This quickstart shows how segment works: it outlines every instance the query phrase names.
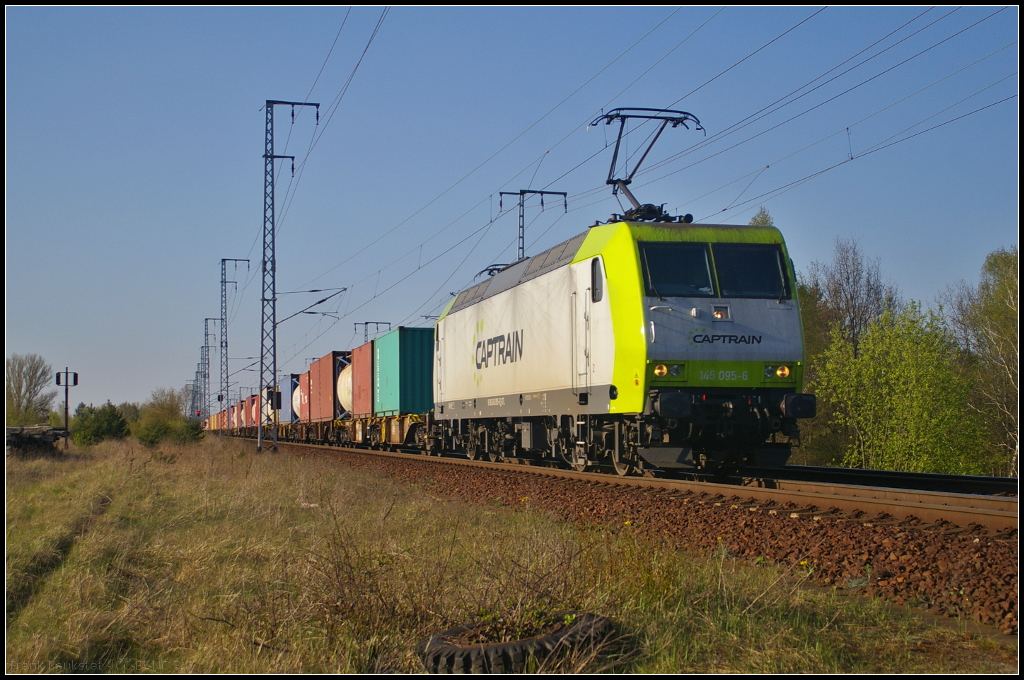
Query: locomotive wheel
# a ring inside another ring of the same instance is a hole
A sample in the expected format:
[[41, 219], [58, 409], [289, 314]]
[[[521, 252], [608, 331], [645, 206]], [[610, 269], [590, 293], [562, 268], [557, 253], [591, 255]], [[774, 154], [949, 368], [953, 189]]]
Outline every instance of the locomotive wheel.
[[498, 452], [489, 451], [487, 455], [489, 460], [496, 463], [499, 462], [503, 462], [503, 456]]
[[613, 467], [617, 475], [622, 476], [633, 474], [635, 468], [632, 462], [628, 459], [617, 454], [613, 448], [610, 455]]

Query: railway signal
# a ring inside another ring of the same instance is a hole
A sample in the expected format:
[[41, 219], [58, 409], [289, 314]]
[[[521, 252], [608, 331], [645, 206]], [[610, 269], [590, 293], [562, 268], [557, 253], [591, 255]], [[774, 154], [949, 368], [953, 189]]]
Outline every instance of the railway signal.
[[65, 387], [64, 427], [65, 431], [65, 452], [68, 448], [69, 428], [69, 387], [78, 385], [78, 372], [72, 372], [66, 367], [65, 372], [56, 372], [56, 385]]

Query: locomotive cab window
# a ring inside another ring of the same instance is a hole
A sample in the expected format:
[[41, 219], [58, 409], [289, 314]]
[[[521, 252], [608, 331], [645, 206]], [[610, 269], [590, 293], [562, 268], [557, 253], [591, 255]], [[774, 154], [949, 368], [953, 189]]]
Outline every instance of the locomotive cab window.
[[660, 298], [677, 296], [694, 297], [710, 297], [714, 295], [709, 254], [707, 244], [680, 242], [638, 242], [639, 246], [645, 286], [647, 296]]
[[772, 298], [787, 299], [791, 297], [789, 281], [786, 272], [785, 262], [781, 248], [778, 244], [761, 244], [717, 243], [712, 246], [714, 252], [715, 262], [722, 297]]
[[603, 298], [603, 281], [600, 258], [595, 258], [592, 260], [591, 273], [592, 278], [591, 285], [591, 292], [592, 302], [600, 302]]

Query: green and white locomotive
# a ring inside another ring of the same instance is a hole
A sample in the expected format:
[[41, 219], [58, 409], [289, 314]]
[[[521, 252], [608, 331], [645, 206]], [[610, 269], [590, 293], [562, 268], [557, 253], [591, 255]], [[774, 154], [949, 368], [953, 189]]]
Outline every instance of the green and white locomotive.
[[[611, 179], [607, 180], [635, 205], [623, 218], [598, 226], [533, 257], [523, 259], [459, 294], [447, 307], [435, 326], [433, 435], [428, 446], [497, 460], [515, 458], [563, 461], [578, 470], [608, 465], [621, 475], [640, 468], [710, 468], [733, 464], [781, 464], [799, 435], [797, 420], [815, 415], [814, 395], [802, 394], [803, 344], [794, 270], [781, 233], [775, 227], [692, 224], [692, 217], [673, 218], [654, 205], [640, 205], [628, 190], [629, 179]], [[687, 113], [634, 109], [613, 111], [604, 122], [636, 117], [660, 120], [664, 126], [699, 122]]]
[[438, 321], [435, 333], [435, 418], [450, 446], [472, 457], [483, 453], [494, 459], [518, 457], [563, 459], [577, 469], [606, 464], [623, 473], [643, 465], [659, 468], [701, 467], [720, 462], [784, 461], [792, 441], [798, 438], [797, 419], [814, 415], [814, 396], [802, 394], [803, 360], [800, 314], [794, 290], [794, 273], [781, 233], [774, 227], [707, 225], [622, 221], [595, 227], [536, 256], [522, 260], [457, 296]]

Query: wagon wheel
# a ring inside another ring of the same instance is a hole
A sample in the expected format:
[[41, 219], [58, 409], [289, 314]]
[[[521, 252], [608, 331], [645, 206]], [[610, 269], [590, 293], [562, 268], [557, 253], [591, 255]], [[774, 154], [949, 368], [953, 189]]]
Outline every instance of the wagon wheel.
[[468, 460], [475, 460], [479, 457], [478, 438], [477, 434], [474, 432], [467, 435], [465, 441], [465, 454]]

